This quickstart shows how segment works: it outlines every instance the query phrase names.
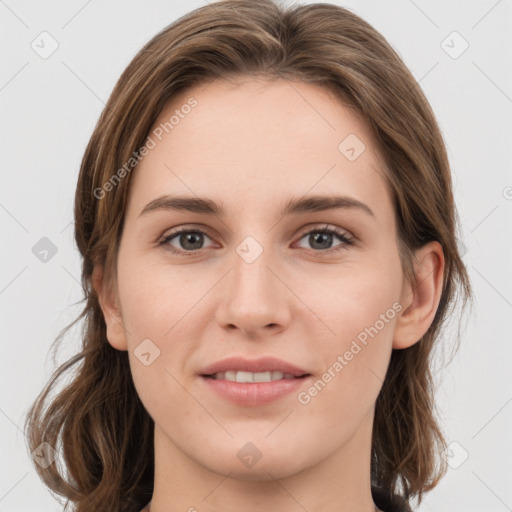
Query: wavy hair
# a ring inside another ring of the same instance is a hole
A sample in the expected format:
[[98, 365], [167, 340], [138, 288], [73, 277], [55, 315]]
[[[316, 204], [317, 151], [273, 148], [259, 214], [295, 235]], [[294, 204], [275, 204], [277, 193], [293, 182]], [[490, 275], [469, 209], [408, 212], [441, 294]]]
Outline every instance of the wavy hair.
[[[470, 281], [457, 244], [459, 222], [453, 195], [450, 168], [443, 138], [428, 101], [401, 58], [380, 33], [350, 10], [327, 3], [283, 7], [271, 0], [224, 0], [201, 7], [179, 18], [152, 38], [134, 57], [117, 82], [88, 142], [80, 167], [74, 205], [75, 240], [82, 258], [83, 309], [80, 315], [57, 335], [54, 350], [74, 324], [82, 320], [81, 351], [56, 369], [28, 412], [25, 422], [28, 449], [32, 451], [45, 441], [60, 452], [57, 461], [45, 469], [33, 464], [43, 482], [77, 512], [104, 510], [111, 512], [137, 512], [152, 498], [154, 471], [154, 423], [139, 399], [132, 379], [127, 352], [115, 350], [107, 341], [105, 320], [90, 279], [95, 264], [103, 265], [108, 288], [116, 287], [116, 261], [130, 182], [130, 171], [103, 197], [98, 191], [143, 146], [158, 115], [174, 96], [190, 87], [218, 79], [259, 76], [318, 85], [335, 93], [338, 99], [355, 110], [370, 128], [386, 168], [385, 176], [391, 192], [396, 217], [401, 264], [407, 278], [414, 284], [413, 251], [433, 239], [442, 244], [445, 260], [442, 295], [435, 317], [424, 337], [409, 348], [392, 351], [389, 367], [376, 403], [372, 440], [371, 471], [372, 485], [399, 493], [406, 503], [435, 487], [447, 468], [442, 454], [446, 444], [436, 417], [433, 372], [433, 351], [442, 328], [458, 298], [472, 299]], [[57, 385], [69, 372], [70, 377], [59, 390]]]

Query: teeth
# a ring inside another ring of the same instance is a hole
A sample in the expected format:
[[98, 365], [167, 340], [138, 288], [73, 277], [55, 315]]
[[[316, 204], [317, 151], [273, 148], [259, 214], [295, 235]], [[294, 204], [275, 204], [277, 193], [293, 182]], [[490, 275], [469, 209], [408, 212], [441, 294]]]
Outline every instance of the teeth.
[[[236, 382], [249, 383], [254, 382], [256, 376], [254, 373], [242, 371], [238, 371], [235, 378]], [[263, 380], [266, 381], [270, 380], [268, 377]], [[263, 373], [259, 374], [263, 376]]]
[[296, 377], [291, 374], [278, 371], [255, 372], [237, 371], [228, 371], [224, 372], [220, 372], [213, 375], [213, 378], [217, 380], [226, 380], [234, 382], [246, 383], [269, 382], [284, 379], [292, 379]]

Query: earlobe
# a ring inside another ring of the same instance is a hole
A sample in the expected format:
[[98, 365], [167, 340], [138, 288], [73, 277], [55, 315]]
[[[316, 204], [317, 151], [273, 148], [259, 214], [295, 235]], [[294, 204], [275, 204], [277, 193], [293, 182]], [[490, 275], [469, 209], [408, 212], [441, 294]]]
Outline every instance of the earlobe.
[[441, 244], [436, 241], [431, 241], [415, 252], [416, 260], [414, 265], [415, 281], [413, 285], [405, 282], [402, 292], [401, 303], [405, 307], [397, 320], [392, 347], [396, 349], [402, 349], [410, 347], [420, 340], [428, 330], [434, 319], [442, 294], [444, 267], [444, 256]]
[[127, 343], [124, 325], [117, 300], [109, 291], [104, 278], [104, 272], [103, 267], [95, 264], [92, 275], [92, 285], [97, 295], [103, 314], [105, 320], [107, 337], [108, 342], [115, 348], [122, 351], [127, 350]]

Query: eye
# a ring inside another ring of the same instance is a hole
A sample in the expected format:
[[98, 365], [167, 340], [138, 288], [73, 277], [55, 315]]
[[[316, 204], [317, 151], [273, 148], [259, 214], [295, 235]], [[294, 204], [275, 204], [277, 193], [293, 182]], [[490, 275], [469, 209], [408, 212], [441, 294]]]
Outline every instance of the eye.
[[[301, 240], [308, 236], [307, 242], [311, 244], [315, 250], [314, 252], [324, 251], [327, 252], [336, 252], [345, 249], [349, 246], [354, 245], [354, 240], [344, 232], [336, 228], [329, 228], [327, 224], [324, 228], [315, 228], [305, 233], [301, 238]], [[325, 246], [331, 245], [333, 241], [333, 237], [337, 237], [342, 243], [333, 248]]]
[[[346, 249], [350, 246], [355, 244], [354, 240], [347, 233], [336, 228], [330, 228], [327, 224], [325, 227], [313, 229], [303, 234], [300, 240], [308, 237], [307, 242], [312, 244], [313, 252], [326, 252], [330, 253]], [[174, 253], [179, 254], [195, 255], [202, 247], [204, 241], [204, 237], [211, 239], [205, 232], [199, 229], [193, 229], [181, 228], [163, 237], [159, 244]], [[329, 247], [333, 242], [334, 236], [342, 242], [333, 248]], [[175, 247], [171, 243], [176, 238], [176, 242], [183, 248]]]
[[[195, 254], [201, 247], [204, 236], [209, 237], [205, 232], [197, 229], [189, 229], [183, 228], [167, 235], [162, 239], [159, 245], [164, 245], [172, 252], [179, 254]], [[187, 250], [176, 248], [171, 245], [171, 240], [179, 236], [177, 242]]]

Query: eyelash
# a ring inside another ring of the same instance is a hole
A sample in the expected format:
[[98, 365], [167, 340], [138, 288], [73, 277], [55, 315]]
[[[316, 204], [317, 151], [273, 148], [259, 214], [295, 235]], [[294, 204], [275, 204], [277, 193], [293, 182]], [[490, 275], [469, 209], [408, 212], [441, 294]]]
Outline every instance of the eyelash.
[[[316, 253], [328, 253], [330, 254], [345, 250], [350, 246], [354, 245], [355, 243], [354, 239], [349, 237], [342, 232], [333, 228], [329, 228], [327, 225], [323, 228], [316, 228], [302, 234], [299, 240], [310, 234], [315, 233], [332, 234], [338, 237], [343, 243], [336, 247], [330, 249], [320, 250], [310, 250]], [[167, 235], [159, 242], [159, 246], [167, 245], [166, 250], [170, 250], [172, 253], [191, 256], [195, 255], [201, 251], [201, 249], [193, 251], [186, 251], [174, 248], [167, 244], [178, 235], [185, 233], [196, 233], [205, 235], [209, 238], [211, 238], [207, 233], [199, 229], [182, 228]]]

